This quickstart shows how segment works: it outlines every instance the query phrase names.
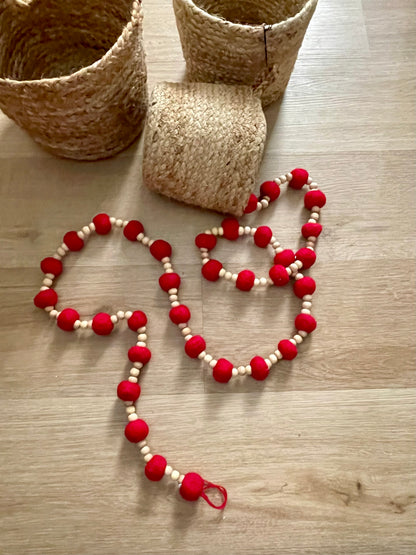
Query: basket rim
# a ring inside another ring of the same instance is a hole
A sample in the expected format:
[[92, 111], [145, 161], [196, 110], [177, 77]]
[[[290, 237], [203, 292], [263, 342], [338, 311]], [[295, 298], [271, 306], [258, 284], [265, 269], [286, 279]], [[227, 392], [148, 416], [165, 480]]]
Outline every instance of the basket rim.
[[[130, 18], [123, 27], [122, 31], [113, 44], [105, 53], [103, 56], [87, 66], [81, 68], [73, 73], [57, 77], [52, 77], [39, 79], [19, 80], [0, 76], [0, 85], [3, 83], [10, 84], [16, 86], [40, 84], [66, 83], [75, 80], [106, 62], [108, 58], [112, 57], [122, 46], [118, 44], [121, 38], [123, 42], [131, 35], [134, 26], [138, 24], [142, 13], [142, 4], [141, 0], [133, 0], [131, 3], [130, 14]], [[137, 15], [133, 15], [135, 11]]]
[[212, 23], [225, 25], [236, 31], [249, 32], [247, 31], [259, 30], [263, 33], [264, 29], [264, 25], [273, 30], [277, 29], [295, 21], [298, 19], [311, 9], [315, 9], [317, 4], [318, 0], [307, 0], [301, 10], [298, 11], [295, 15], [276, 23], [270, 24], [250, 24], [236, 23], [211, 14], [206, 10], [197, 6], [193, 0], [177, 0], [175, 1], [186, 5], [191, 9], [212, 22]]

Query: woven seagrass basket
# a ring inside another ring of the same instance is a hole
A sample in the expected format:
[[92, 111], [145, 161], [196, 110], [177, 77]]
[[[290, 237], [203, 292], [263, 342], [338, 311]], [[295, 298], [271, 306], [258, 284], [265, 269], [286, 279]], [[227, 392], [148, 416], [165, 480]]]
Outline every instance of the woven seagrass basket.
[[142, 39], [142, 14], [140, 2], [130, 0], [0, 0], [0, 108], [47, 150], [59, 156], [83, 160], [91, 160], [109, 157], [126, 148], [138, 135], [143, 127], [147, 106], [146, 72]]
[[310, 20], [316, 8], [317, 0], [173, 0], [176, 19], [187, 69], [187, 78], [191, 81], [218, 82], [230, 84], [243, 84], [252, 86], [264, 106], [278, 99], [284, 91], [290, 78], [297, 56]]
[[153, 91], [144, 135], [143, 178], [145, 185], [151, 189], [182, 202], [241, 217], [254, 188], [263, 153], [266, 136], [266, 122], [259, 98], [255, 97], [250, 87], [203, 83], [164, 83], [156, 84]]

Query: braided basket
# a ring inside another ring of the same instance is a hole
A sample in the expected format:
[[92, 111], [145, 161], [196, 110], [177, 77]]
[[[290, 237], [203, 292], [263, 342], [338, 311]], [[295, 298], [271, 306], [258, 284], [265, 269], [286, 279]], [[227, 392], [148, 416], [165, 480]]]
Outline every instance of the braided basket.
[[266, 123], [260, 100], [254, 97], [250, 87], [200, 83], [160, 83], [153, 90], [144, 137], [143, 172], [144, 183], [151, 189], [182, 202], [240, 216], [243, 211], [254, 188], [263, 152], [266, 135]]
[[310, 20], [316, 8], [317, 0], [173, 0], [174, 9], [187, 69], [187, 78], [191, 81], [218, 82], [232, 84], [243, 84], [252, 86], [264, 106], [278, 99], [284, 91], [290, 78], [297, 56]]
[[112, 156], [132, 143], [142, 129], [147, 108], [146, 72], [142, 40], [142, 18], [141, 5], [136, 1], [124, 0], [5, 0], [0, 0], [0, 108], [47, 150], [59, 156], [83, 160], [92, 160]]

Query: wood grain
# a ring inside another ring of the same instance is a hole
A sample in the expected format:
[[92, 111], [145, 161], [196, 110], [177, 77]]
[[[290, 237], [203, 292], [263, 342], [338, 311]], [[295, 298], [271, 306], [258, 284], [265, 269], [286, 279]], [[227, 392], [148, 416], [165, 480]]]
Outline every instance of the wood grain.
[[[328, 196], [316, 265], [311, 271], [319, 286], [313, 302], [319, 329], [302, 345], [297, 360], [282, 363], [264, 384], [244, 379], [224, 387], [214, 382], [202, 365], [184, 356], [178, 332], [167, 318], [168, 302], [156, 284], [160, 268], [144, 248], [117, 238], [96, 237], [86, 250], [69, 258], [58, 286], [61, 299], [87, 315], [102, 310], [140, 308], [149, 314], [149, 342], [154, 358], [143, 378], [140, 408], [151, 427], [151, 446], [182, 472], [193, 470], [228, 489], [229, 503], [221, 514], [201, 502], [192, 505], [181, 500], [172, 483], [149, 484], [135, 448], [123, 439], [124, 414], [114, 389], [127, 370], [126, 354], [134, 335], [121, 326], [111, 337], [81, 337], [60, 332], [31, 302], [41, 280], [39, 260], [53, 252], [67, 229], [77, 229], [99, 211], [143, 220], [150, 236], [169, 239], [175, 248], [174, 264], [184, 278], [182, 299], [190, 305], [194, 330], [202, 331], [212, 351], [242, 362], [255, 354], [266, 355], [288, 331], [299, 304], [288, 292], [275, 290], [247, 295], [221, 283], [203, 283], [192, 237], [222, 220], [220, 216], [169, 200], [143, 189], [141, 179], [141, 140], [116, 158], [91, 164], [58, 160], [44, 152], [7, 118], [0, 114], [0, 471], [0, 554], [5, 555], [108, 555], [141, 554], [240, 555], [412, 555], [416, 548], [415, 356], [416, 352], [415, 269], [416, 196], [415, 191], [415, 2], [407, 0], [392, 3], [373, 0], [320, 1], [283, 100], [267, 109], [268, 139], [259, 182], [301, 165], [307, 168]], [[171, 3], [159, 0], [145, 5], [145, 36], [150, 90], [160, 80], [181, 80], [185, 69]], [[289, 190], [273, 208], [247, 221], [270, 225], [283, 244], [298, 247], [300, 226], [305, 218], [300, 194]], [[247, 267], [266, 273], [270, 258], [247, 243], [244, 247], [221, 243], [216, 253], [232, 270]]]

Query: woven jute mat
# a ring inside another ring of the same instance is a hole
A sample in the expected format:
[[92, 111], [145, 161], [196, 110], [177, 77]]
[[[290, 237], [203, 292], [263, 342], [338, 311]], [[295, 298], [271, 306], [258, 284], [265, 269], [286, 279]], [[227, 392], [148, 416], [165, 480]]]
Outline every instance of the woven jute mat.
[[216, 82], [232, 84], [243, 84], [251, 86], [262, 100], [264, 106], [278, 99], [286, 88], [308, 25], [317, 5], [317, 0], [173, 0], [174, 9], [187, 69], [187, 78], [191, 81]]
[[142, 38], [142, 15], [141, 2], [127, 0], [0, 0], [0, 108], [47, 150], [59, 156], [84, 160], [92, 160], [112, 156], [132, 143], [142, 129], [147, 108], [146, 71]]
[[175, 199], [190, 204], [238, 216], [242, 214], [254, 187], [263, 152], [266, 135], [266, 123], [260, 100], [254, 96], [250, 87], [200, 83], [160, 83], [153, 90], [144, 137], [143, 173], [144, 183], [151, 189]]

